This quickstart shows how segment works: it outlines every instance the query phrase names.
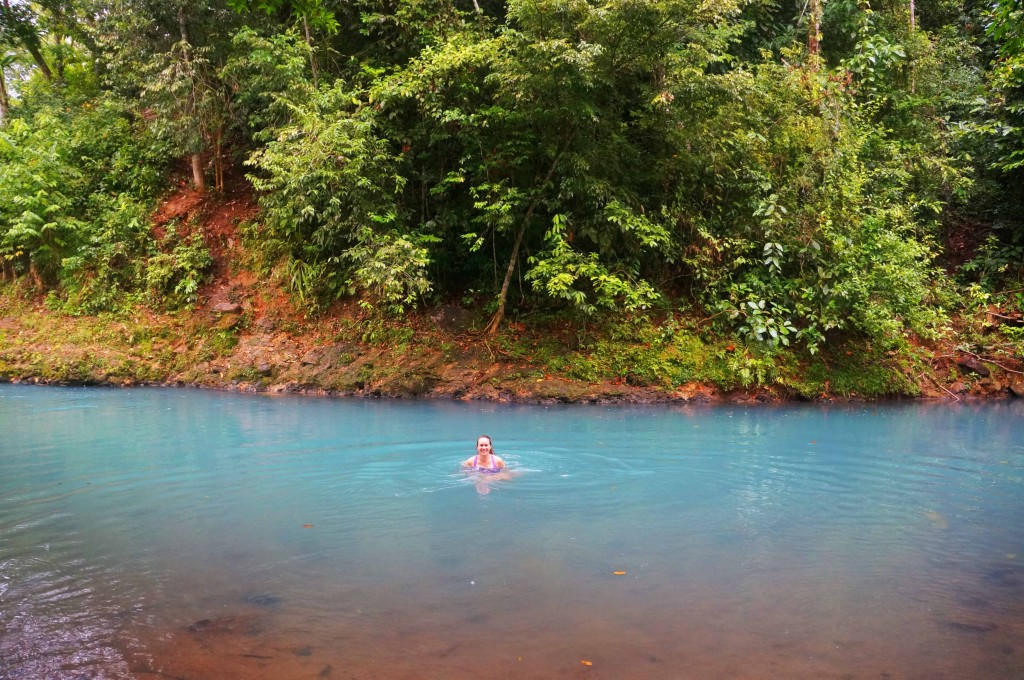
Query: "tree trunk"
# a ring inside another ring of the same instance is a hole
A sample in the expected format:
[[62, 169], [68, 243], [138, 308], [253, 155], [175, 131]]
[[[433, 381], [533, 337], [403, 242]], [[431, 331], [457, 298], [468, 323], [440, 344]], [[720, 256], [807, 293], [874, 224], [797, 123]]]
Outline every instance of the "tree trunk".
[[[191, 163], [194, 187], [197, 192], [205, 192], [205, 180], [203, 175], [203, 171], [201, 153], [193, 153], [191, 156]], [[185, 46], [183, 53], [183, 57], [187, 66], [190, 62], [189, 39], [185, 17], [185, 6], [183, 4], [179, 6], [178, 13], [179, 26], [181, 38]], [[195, 111], [194, 90], [194, 86], [189, 95], [190, 99], [188, 110]]]
[[[181, 4], [178, 9], [178, 15], [179, 27], [181, 38], [186, 44], [190, 44], [187, 29], [187, 24], [185, 18], [185, 5]], [[188, 59], [187, 52], [186, 54], [186, 59]]]
[[[916, 29], [916, 17], [915, 0], [909, 0], [910, 24], [910, 31], [912, 35]], [[916, 75], [914, 72], [914, 64], [911, 62], [911, 94], [916, 94]]]
[[6, 124], [9, 119], [10, 112], [8, 95], [6, 87], [6, 83], [2, 67], [0, 65], [0, 125]]
[[499, 304], [486, 329], [487, 336], [493, 338], [496, 334], [503, 320], [509, 285], [517, 263], [519, 250], [531, 216], [537, 202], [535, 200], [530, 206], [518, 232], [499, 296]]
[[58, 31], [53, 34], [54, 42], [54, 48], [53, 52], [55, 62], [54, 66], [57, 74], [57, 79], [60, 84], [65, 82], [66, 59], [65, 50], [66, 47], [64, 43], [65, 37], [63, 33]]
[[557, 153], [544, 179], [540, 184], [537, 195], [535, 195], [526, 212], [517, 235], [499, 296], [499, 302], [497, 310], [491, 319], [486, 329], [487, 336], [494, 338], [504, 318], [508, 289], [517, 264], [520, 247], [527, 228], [534, 212], [540, 201], [543, 188], [551, 179], [562, 157], [568, 148], [575, 133], [575, 127], [570, 133], [562, 150]]
[[307, 17], [304, 13], [302, 17], [306, 44], [309, 51], [312, 80], [314, 88], [318, 88], [318, 67], [313, 47], [311, 33]]
[[47, 81], [52, 81], [53, 79], [52, 73], [41, 53], [35, 45], [29, 44], [25, 44], [26, 49], [29, 51], [35, 62]]
[[45, 290], [44, 280], [36, 263], [32, 262], [29, 266], [28, 274], [36, 290], [41, 291]]
[[202, 160], [201, 154], [196, 153], [191, 155], [191, 164], [193, 176], [194, 188], [199, 192], [205, 192], [205, 182], [203, 173]]
[[223, 127], [219, 127], [216, 132], [214, 139], [214, 160], [215, 182], [215, 190], [221, 193], [225, 192], [224, 191], [223, 152], [222, 147], [223, 131]]
[[819, 64], [820, 42], [821, 36], [820, 31], [820, 27], [822, 15], [822, 5], [825, 0], [809, 0], [809, 20], [807, 45], [811, 68], [816, 70]]

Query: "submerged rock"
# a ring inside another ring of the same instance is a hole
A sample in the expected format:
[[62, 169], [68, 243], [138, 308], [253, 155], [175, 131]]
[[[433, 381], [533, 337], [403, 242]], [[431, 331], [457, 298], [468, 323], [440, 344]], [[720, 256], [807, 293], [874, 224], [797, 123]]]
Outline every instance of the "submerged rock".
[[267, 593], [253, 593], [244, 597], [244, 601], [247, 603], [262, 607], [273, 608], [280, 606], [282, 601], [280, 597], [276, 595]]
[[980, 623], [948, 620], [941, 622], [946, 626], [958, 632], [971, 633], [987, 633], [997, 629], [997, 624], [990, 622], [986, 622]]
[[1008, 588], [1021, 588], [1024, 584], [1024, 568], [1014, 565], [1006, 565], [1004, 566], [997, 566], [988, 570], [983, 577], [985, 582], [998, 586]]
[[262, 629], [258, 618], [254, 615], [229, 615], [221, 617], [202, 619], [186, 627], [187, 632], [199, 634], [225, 634], [236, 633], [246, 635], [258, 635]]

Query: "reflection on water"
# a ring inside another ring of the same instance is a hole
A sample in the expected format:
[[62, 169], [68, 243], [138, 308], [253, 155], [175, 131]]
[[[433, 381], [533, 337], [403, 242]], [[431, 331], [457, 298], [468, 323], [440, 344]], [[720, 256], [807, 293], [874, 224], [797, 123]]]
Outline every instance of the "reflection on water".
[[[1023, 678], [1024, 653], [1024, 408], [1022, 404], [677, 408], [557, 408], [258, 397], [179, 390], [98, 390], [0, 386], [0, 678], [423, 678], [440, 677], [773, 678]], [[516, 474], [486, 480], [458, 469], [484, 431]]]

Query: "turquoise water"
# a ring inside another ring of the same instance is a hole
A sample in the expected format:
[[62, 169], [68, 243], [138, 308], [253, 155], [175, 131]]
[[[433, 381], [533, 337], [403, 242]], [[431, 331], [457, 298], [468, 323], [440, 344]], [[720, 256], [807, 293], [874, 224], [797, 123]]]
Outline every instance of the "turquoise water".
[[[108, 390], [0, 385], [0, 678], [449, 678], [1024, 678], [1024, 403], [751, 407], [553, 407], [275, 397], [167, 389]], [[489, 434], [515, 474], [498, 480], [459, 472], [479, 433]]]

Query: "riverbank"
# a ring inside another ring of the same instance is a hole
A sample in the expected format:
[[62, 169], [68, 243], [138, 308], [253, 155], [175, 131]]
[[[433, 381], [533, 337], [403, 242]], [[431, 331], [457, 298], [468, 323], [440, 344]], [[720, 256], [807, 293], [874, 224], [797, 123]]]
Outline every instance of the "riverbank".
[[1004, 330], [1010, 325], [1024, 325], [1022, 319], [992, 310], [978, 318], [959, 318], [929, 339], [908, 337], [883, 348], [858, 338], [830, 338], [815, 357], [790, 348], [768, 351], [717, 334], [707, 319], [666, 312], [583, 317], [540, 310], [513, 311], [494, 338], [483, 333], [490, 318], [484, 297], [473, 293], [410, 313], [400, 319], [388, 318], [350, 301], [307, 316], [271, 271], [265, 271], [245, 247], [245, 227], [259, 218], [248, 184], [240, 184], [223, 197], [181, 189], [163, 200], [150, 219], [157, 237], [171, 225], [199, 235], [211, 259], [194, 304], [171, 312], [152, 302], [160, 296], [142, 296], [116, 313], [83, 314], [72, 300], [38, 292], [28, 282], [0, 283], [0, 381], [76, 385], [177, 385], [230, 390], [390, 398], [426, 398], [553, 403], [772, 402], [799, 400], [956, 399], [1024, 397], [1024, 364], [1019, 347]]
[[480, 333], [487, 319], [482, 311], [449, 304], [411, 315], [401, 321], [380, 319], [353, 305], [339, 306], [318, 318], [304, 319], [279, 290], [259, 285], [255, 277], [236, 274], [207, 286], [201, 306], [171, 314], [138, 306], [128, 315], [72, 316], [48, 309], [44, 300], [8, 285], [0, 289], [0, 380], [10, 382], [85, 385], [172, 385], [243, 391], [390, 398], [428, 398], [549, 403], [770, 402], [798, 400], [945, 399], [1005, 398], [1024, 395], [1023, 364], [1015, 355], [994, 357], [956, 350], [947, 343], [908, 343], [902, 348], [881, 350], [853, 341], [828, 347], [816, 357], [797, 360], [795, 353], [759, 356], [725, 340], [708, 340], [687, 319], [644, 317], [578, 323], [552, 316], [514, 320], [494, 339]]

